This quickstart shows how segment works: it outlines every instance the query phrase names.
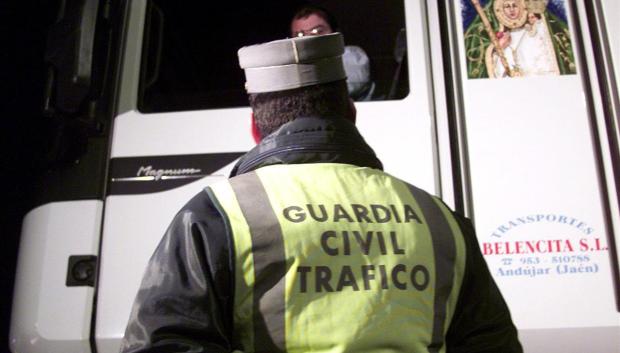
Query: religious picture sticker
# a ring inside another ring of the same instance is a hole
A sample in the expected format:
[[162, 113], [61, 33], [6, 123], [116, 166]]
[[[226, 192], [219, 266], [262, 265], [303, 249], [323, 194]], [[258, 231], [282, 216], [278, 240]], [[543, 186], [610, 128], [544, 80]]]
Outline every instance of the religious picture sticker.
[[566, 12], [565, 0], [461, 0], [465, 50], [468, 78], [504, 78], [576, 74], [576, 66]]

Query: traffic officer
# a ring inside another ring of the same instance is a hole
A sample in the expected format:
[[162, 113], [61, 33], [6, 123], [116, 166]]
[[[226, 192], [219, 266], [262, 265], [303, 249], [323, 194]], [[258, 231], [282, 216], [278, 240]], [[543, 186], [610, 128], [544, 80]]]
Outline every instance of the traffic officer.
[[348, 96], [342, 60], [343, 40], [339, 33], [293, 38], [241, 48], [238, 53], [240, 65], [245, 71], [246, 87], [253, 113], [254, 135], [261, 142], [238, 161], [229, 180], [206, 187], [179, 211], [151, 259], [136, 298], [122, 345], [122, 352], [495, 352], [522, 352], [509, 311], [485, 264], [469, 221], [449, 210], [439, 199], [382, 171], [382, 164], [354, 126], [355, 110]]

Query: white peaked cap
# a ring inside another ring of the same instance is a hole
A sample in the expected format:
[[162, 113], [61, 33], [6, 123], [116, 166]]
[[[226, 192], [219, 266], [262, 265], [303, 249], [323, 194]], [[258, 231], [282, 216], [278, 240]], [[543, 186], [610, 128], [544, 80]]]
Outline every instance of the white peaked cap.
[[246, 89], [248, 93], [259, 93], [279, 91], [303, 87], [345, 79], [346, 76], [342, 61], [342, 57], [344, 50], [344, 42], [343, 37], [339, 32], [325, 35], [298, 37], [274, 41], [261, 44], [243, 47], [238, 51], [239, 63], [241, 68], [245, 70], [246, 82]]

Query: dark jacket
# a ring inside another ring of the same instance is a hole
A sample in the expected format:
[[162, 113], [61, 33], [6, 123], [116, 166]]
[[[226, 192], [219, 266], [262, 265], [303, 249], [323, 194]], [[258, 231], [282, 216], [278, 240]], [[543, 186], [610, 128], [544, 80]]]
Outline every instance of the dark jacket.
[[[176, 216], [149, 262], [133, 308], [122, 346], [122, 352], [229, 352], [244, 349], [234, 340], [232, 316], [234, 299], [234, 260], [232, 235], [227, 232], [226, 221], [217, 210], [213, 202], [206, 192], [201, 192], [188, 202]], [[480, 251], [471, 223], [463, 217], [455, 215], [464, 235], [467, 255], [465, 273], [456, 309], [446, 337], [447, 352], [454, 353], [496, 352], [501, 353], [522, 352], [508, 308], [490, 274]], [[343, 119], [300, 118], [284, 126], [243, 156], [234, 168], [231, 176], [243, 174], [261, 167], [276, 164], [321, 163], [343, 163], [378, 169], [382, 168], [381, 163], [351, 123]]]

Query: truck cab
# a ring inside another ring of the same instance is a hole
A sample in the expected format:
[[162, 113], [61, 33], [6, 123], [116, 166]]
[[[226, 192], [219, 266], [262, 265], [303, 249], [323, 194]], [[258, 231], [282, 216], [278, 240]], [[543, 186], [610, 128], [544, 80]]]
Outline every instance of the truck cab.
[[[356, 103], [358, 127], [389, 173], [442, 198], [450, 207], [472, 219], [485, 259], [508, 304], [526, 352], [620, 352], [620, 196], [619, 96], [620, 70], [620, 5], [614, 0], [517, 1], [531, 18], [513, 20], [501, 9], [502, 0], [458, 1], [425, 0], [341, 1], [316, 0], [336, 16], [347, 45], [362, 47], [368, 57], [373, 93]], [[41, 177], [38, 202], [24, 218], [17, 270], [9, 346], [13, 353], [56, 352], [117, 353], [145, 266], [175, 213], [194, 195], [212, 183], [226, 178], [238, 158], [254, 146], [243, 72], [238, 66], [236, 52], [239, 47], [289, 37], [291, 16], [302, 1], [240, 2], [174, 2], [162, 0], [63, 0], [56, 22], [50, 29], [46, 58], [48, 73], [44, 112], [59, 123], [53, 151], [54, 167]], [[532, 73], [545, 63], [526, 64], [526, 57], [550, 62], [550, 72]]]

